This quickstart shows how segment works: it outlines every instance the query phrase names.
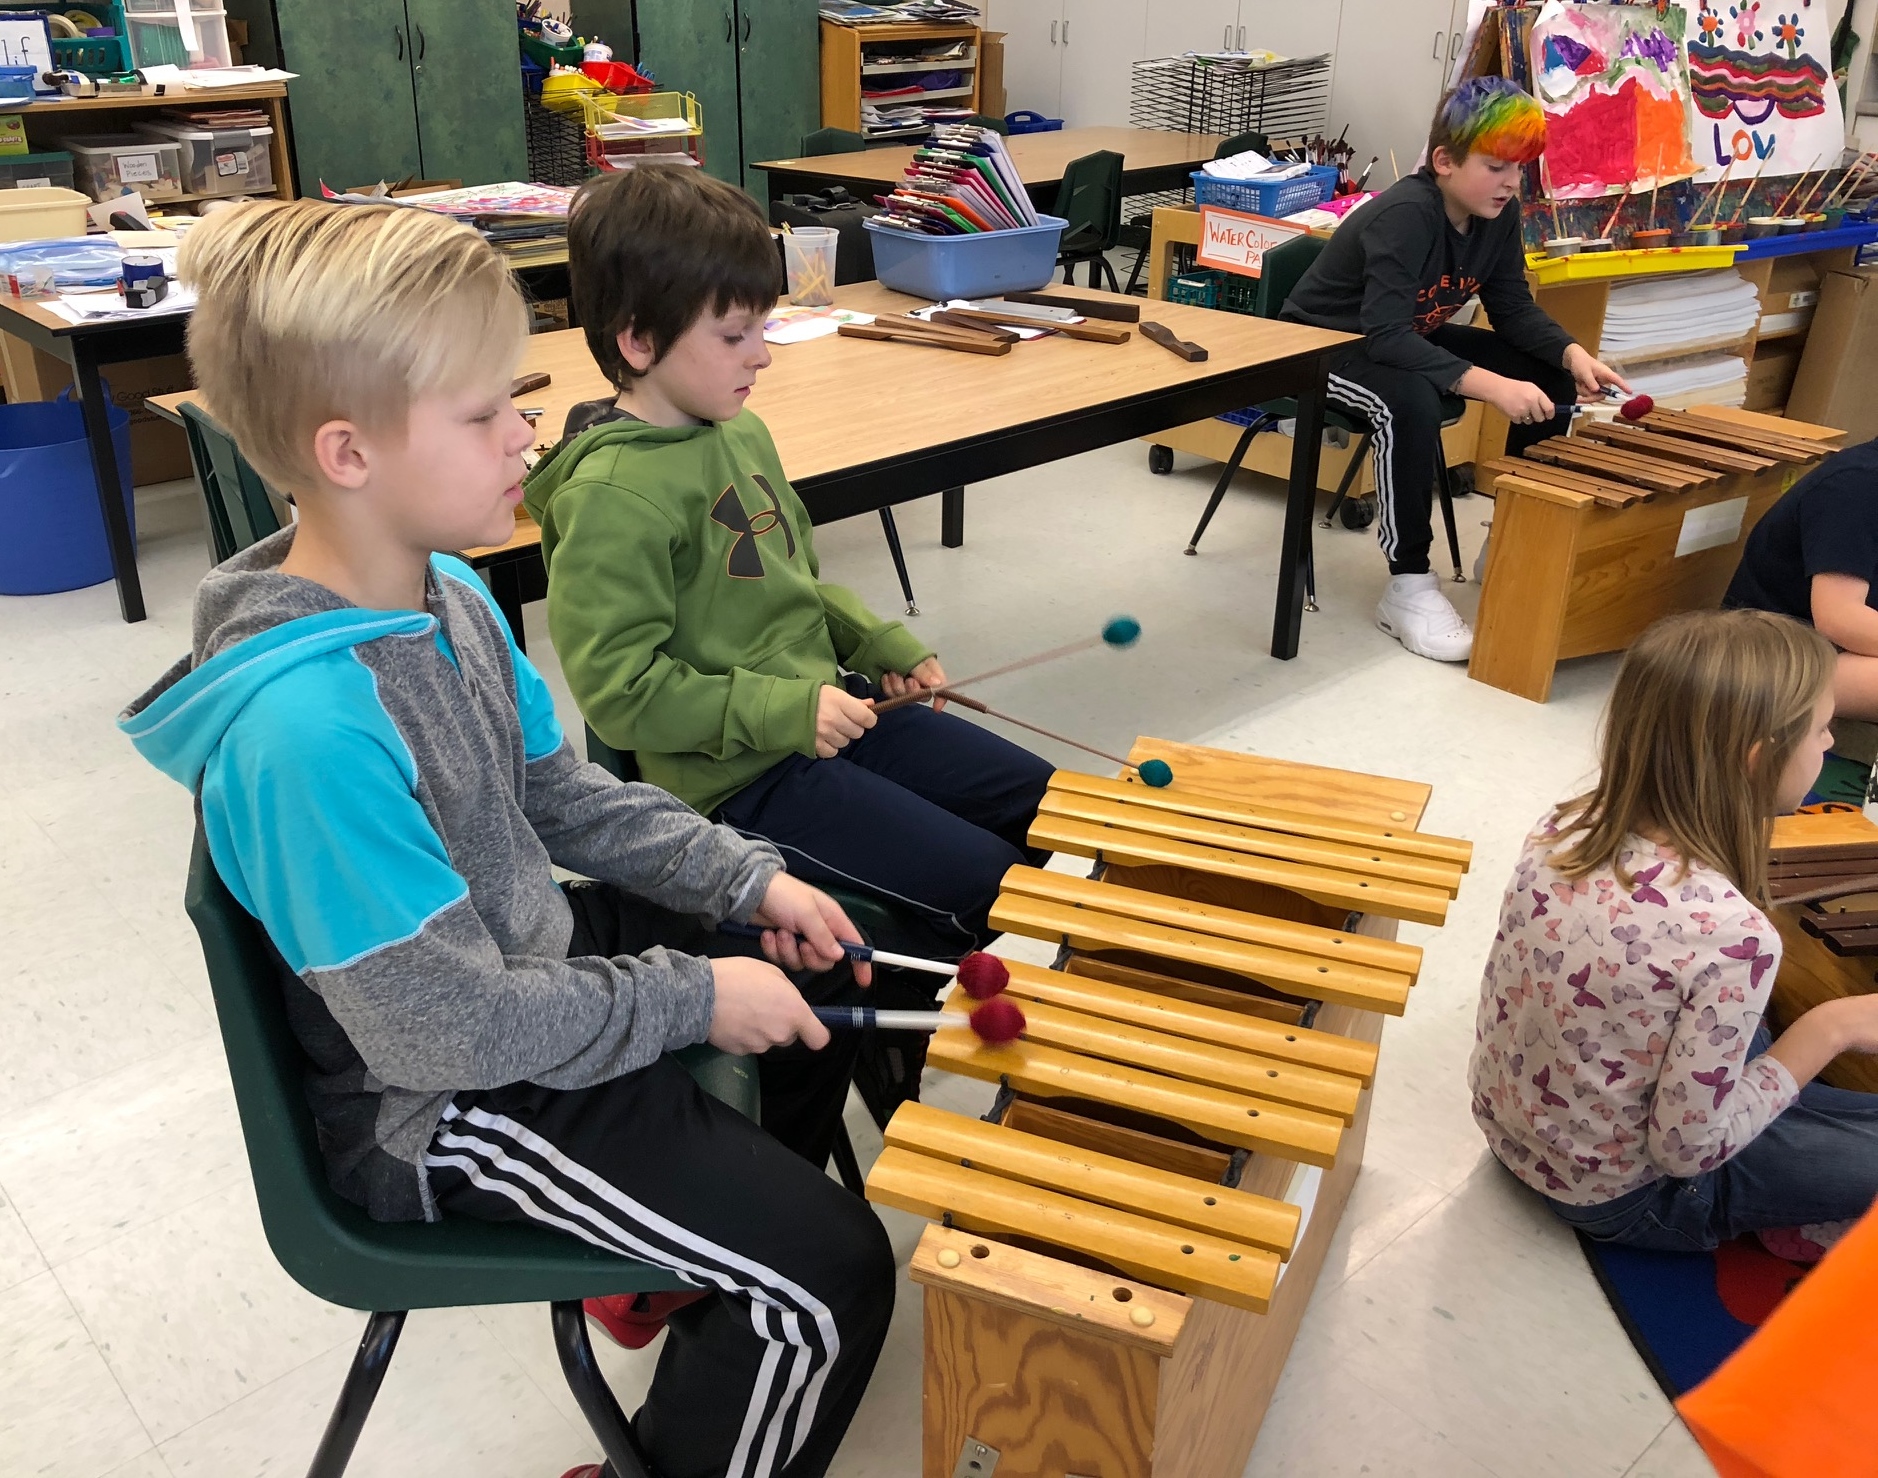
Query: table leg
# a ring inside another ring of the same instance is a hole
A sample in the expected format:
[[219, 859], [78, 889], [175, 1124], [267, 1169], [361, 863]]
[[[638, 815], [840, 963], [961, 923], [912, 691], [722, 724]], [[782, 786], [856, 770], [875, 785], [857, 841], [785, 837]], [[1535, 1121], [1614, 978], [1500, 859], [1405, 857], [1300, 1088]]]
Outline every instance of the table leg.
[[941, 494], [942, 506], [941, 542], [943, 547], [952, 548], [962, 547], [964, 540], [965, 489], [960, 486], [943, 490]]
[[109, 424], [109, 406], [100, 377], [99, 366], [88, 354], [80, 337], [75, 344], [74, 373], [114, 571], [122, 617], [127, 623], [145, 620], [146, 613], [130, 522], [121, 492], [121, 478], [126, 469], [119, 468]]
[[1321, 359], [1311, 368], [1309, 382], [1297, 394], [1297, 410], [1270, 651], [1275, 658], [1288, 661], [1296, 656], [1305, 601], [1304, 568], [1311, 549], [1313, 518], [1320, 463], [1327, 367]]

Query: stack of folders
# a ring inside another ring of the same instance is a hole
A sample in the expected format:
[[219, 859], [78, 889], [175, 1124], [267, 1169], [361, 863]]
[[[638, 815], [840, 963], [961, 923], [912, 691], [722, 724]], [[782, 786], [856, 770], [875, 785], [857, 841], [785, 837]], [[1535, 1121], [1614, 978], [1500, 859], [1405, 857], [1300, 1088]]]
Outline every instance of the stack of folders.
[[942, 129], [930, 145], [917, 149], [901, 183], [882, 202], [884, 211], [875, 218], [876, 224], [925, 235], [959, 235], [1038, 226], [1038, 217], [1000, 135], [989, 129], [968, 126]]

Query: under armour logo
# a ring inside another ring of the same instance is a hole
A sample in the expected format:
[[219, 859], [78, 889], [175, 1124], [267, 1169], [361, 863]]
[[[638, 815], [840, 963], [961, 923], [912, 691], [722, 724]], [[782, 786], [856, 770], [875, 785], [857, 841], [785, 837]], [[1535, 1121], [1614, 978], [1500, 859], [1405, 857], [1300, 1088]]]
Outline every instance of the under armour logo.
[[761, 579], [767, 574], [756, 541], [757, 537], [779, 529], [785, 534], [787, 559], [794, 559], [796, 544], [790, 524], [783, 516], [774, 490], [761, 474], [752, 474], [752, 480], [764, 494], [768, 506], [752, 517], [746, 511], [733, 485], [726, 487], [711, 510], [711, 521], [735, 533], [727, 561], [727, 574], [733, 579]]

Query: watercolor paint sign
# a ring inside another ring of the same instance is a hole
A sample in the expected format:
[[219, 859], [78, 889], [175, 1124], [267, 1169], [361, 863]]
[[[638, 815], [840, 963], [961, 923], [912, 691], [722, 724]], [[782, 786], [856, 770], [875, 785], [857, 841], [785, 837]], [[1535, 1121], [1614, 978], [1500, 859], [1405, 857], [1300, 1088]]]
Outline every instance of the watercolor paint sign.
[[1686, 15], [1678, 6], [1578, 4], [1547, 0], [1530, 32], [1530, 76], [1548, 124], [1544, 165], [1547, 193], [1558, 199], [1592, 198], [1618, 190], [1638, 192], [1697, 173], [1699, 166], [1690, 142], [1690, 79], [1685, 42]]
[[1201, 208], [1201, 233], [1194, 260], [1201, 265], [1254, 277], [1261, 275], [1264, 253], [1286, 242], [1307, 234], [1306, 229], [1290, 222], [1207, 206]]
[[1837, 164], [1846, 134], [1838, 90], [1830, 81], [1831, 8], [1805, 0], [1673, 0], [1687, 17], [1687, 50], [1694, 118], [1694, 144], [1704, 180], [1717, 179], [1733, 158], [1735, 180], [1761, 170], [1768, 177], [1793, 174]]

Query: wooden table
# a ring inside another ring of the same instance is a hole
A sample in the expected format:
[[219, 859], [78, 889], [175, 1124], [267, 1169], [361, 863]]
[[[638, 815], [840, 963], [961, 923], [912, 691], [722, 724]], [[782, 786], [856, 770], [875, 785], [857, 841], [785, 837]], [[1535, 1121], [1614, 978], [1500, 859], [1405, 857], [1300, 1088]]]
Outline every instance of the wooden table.
[[[816, 524], [867, 513], [1277, 397], [1296, 396], [1300, 401], [1270, 651], [1283, 660], [1296, 654], [1303, 604], [1303, 569], [1309, 546], [1328, 359], [1350, 336], [1323, 330], [1173, 304], [1155, 304], [1154, 318], [1210, 351], [1209, 360], [1191, 365], [1138, 335], [1116, 346], [1051, 336], [1017, 345], [1008, 356], [993, 357], [836, 337], [779, 347], [748, 402], [770, 428], [791, 481]], [[524, 406], [543, 408], [542, 439], [553, 442], [570, 406], [612, 394], [576, 330], [532, 337], [519, 372], [547, 371], [554, 382], [521, 398]], [[493, 592], [520, 637], [520, 605], [546, 594], [538, 526], [521, 513], [514, 537], [502, 545], [466, 552], [472, 563], [488, 572]], [[918, 301], [866, 282], [835, 289], [837, 304], [869, 312], [906, 312]], [[174, 419], [187, 393], [152, 398], [151, 409]]]
[[[1021, 178], [1039, 209], [1050, 210], [1067, 165], [1073, 160], [1098, 151], [1111, 151], [1124, 156], [1122, 187], [1124, 196], [1189, 188], [1191, 173], [1212, 159], [1223, 135], [1128, 128], [1100, 127], [1011, 136], [1005, 141]], [[915, 145], [756, 163], [752, 167], [766, 173], [768, 198], [772, 202], [784, 194], [841, 185], [868, 199], [883, 193], [900, 180], [912, 160]]]

